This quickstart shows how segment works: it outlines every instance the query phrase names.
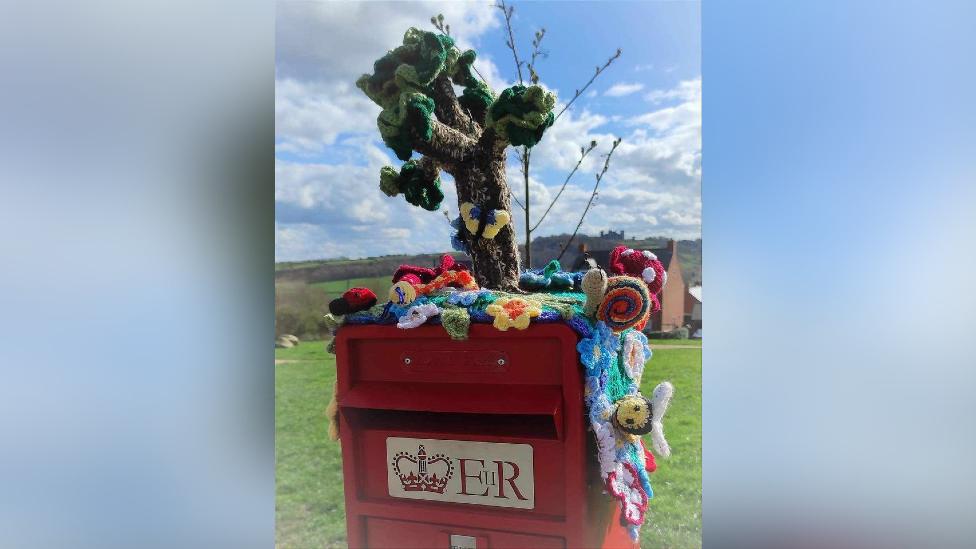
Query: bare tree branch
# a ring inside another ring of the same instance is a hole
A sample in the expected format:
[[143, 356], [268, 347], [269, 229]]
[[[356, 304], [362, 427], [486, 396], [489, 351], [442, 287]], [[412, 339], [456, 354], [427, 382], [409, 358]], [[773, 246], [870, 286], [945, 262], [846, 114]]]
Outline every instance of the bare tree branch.
[[511, 22], [511, 18], [514, 11], [514, 7], [508, 6], [505, 2], [505, 0], [499, 0], [495, 7], [496, 7], [502, 11], [504, 15], [509, 38], [506, 44], [512, 52], [514, 61], [517, 69], [519, 80], [519, 84], [524, 84], [521, 68], [523, 63], [519, 60], [515, 43]]
[[612, 55], [602, 67], [597, 66], [594, 74], [584, 86], [580, 89], [575, 90], [575, 93], [573, 97], [556, 116], [554, 120], [558, 120], [561, 115], [578, 99], [595, 80], [595, 79], [611, 65], [613, 61], [620, 57], [622, 51], [619, 47], [613, 56]]
[[511, 197], [514, 202], [521, 208], [524, 210], [525, 208], [525, 206], [518, 200], [516, 196], [512, 195]]
[[605, 157], [604, 165], [602, 171], [596, 175], [596, 182], [586, 207], [573, 233], [560, 252], [556, 260], [561, 260], [564, 254], [575, 238], [593, 202], [597, 195], [598, 188], [602, 179], [609, 167], [610, 160], [615, 150], [623, 139], [618, 137], [614, 142], [609, 152]]
[[532, 84], [538, 84], [540, 78], [536, 70], [536, 61], [537, 57], [541, 56], [544, 58], [548, 57], [548, 53], [540, 48], [541, 44], [547, 30], [543, 28], [536, 32], [532, 42], [533, 50], [531, 55], [531, 59], [527, 65], [529, 72], [529, 77]]
[[588, 147], [581, 147], [581, 156], [579, 160], [572, 170], [567, 176], [561, 188], [553, 199], [548, 207], [542, 216], [531, 229], [533, 233], [544, 220], [555, 204], [558, 200], [565, 189], [568, 183], [579, 168], [586, 157], [597, 145], [597, 141], [591, 141]]

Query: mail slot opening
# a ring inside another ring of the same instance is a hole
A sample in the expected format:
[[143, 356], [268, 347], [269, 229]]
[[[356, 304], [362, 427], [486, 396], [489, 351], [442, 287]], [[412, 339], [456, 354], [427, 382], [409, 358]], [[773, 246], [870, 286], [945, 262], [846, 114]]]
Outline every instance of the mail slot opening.
[[504, 437], [517, 437], [552, 440], [559, 439], [558, 415], [524, 414], [484, 414], [445, 412], [384, 410], [380, 409], [344, 409], [345, 418], [359, 428], [370, 429], [394, 430], [440, 434], [473, 434]]

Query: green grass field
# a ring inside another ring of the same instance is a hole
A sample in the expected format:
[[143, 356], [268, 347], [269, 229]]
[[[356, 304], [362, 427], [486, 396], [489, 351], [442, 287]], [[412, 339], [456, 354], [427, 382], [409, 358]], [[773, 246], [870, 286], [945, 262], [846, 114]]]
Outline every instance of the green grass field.
[[[327, 438], [325, 409], [332, 393], [335, 371], [334, 357], [326, 353], [322, 342], [308, 342], [291, 349], [275, 349], [276, 359], [297, 361], [277, 365], [275, 369], [276, 389], [276, 547], [283, 549], [303, 549], [345, 546], [344, 506], [339, 446]], [[661, 380], [670, 380], [677, 390], [665, 421], [667, 438], [672, 447], [672, 457], [667, 460], [658, 458], [658, 470], [650, 476], [656, 496], [651, 500], [649, 515], [642, 532], [641, 548], [692, 548], [701, 546], [701, 349], [657, 349], [646, 370], [641, 390], [647, 395]], [[685, 340], [670, 340], [661, 344], [690, 344]]]

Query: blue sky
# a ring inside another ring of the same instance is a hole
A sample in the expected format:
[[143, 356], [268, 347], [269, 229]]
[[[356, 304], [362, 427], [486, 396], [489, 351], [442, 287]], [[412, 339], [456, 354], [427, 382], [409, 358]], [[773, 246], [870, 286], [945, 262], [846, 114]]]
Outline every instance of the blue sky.
[[[531, 195], [536, 219], [577, 161], [579, 146], [595, 138], [599, 144], [535, 235], [571, 232], [589, 196], [602, 155], [616, 135], [624, 138], [583, 229], [585, 233], [614, 228], [639, 236], [699, 237], [701, 229], [701, 122], [700, 5], [695, 2], [536, 2], [515, 4], [513, 24], [521, 56], [527, 56], [534, 31], [546, 27], [543, 48], [549, 55], [537, 63], [543, 85], [555, 91], [562, 102], [567, 100], [619, 46], [624, 53], [547, 133], [533, 153]], [[353, 86], [356, 76], [371, 71], [372, 61], [399, 43], [403, 32], [411, 25], [430, 30], [429, 16], [443, 13], [461, 47], [479, 51], [477, 66], [496, 92], [518, 80], [510, 52], [506, 49], [502, 14], [489, 3], [387, 2], [341, 3], [278, 2], [276, 37], [276, 259], [280, 261], [330, 257], [361, 257], [402, 252], [435, 252], [449, 249], [449, 228], [443, 213], [424, 211], [382, 194], [378, 187], [379, 167], [400, 164], [381, 142], [374, 122], [379, 110]], [[457, 215], [456, 196], [449, 175], [444, 183], [446, 197], [441, 209]], [[508, 178], [514, 182], [521, 178], [512, 153]], [[522, 212], [515, 206], [516, 231], [523, 235]], [[512, 192], [522, 201], [525, 192], [520, 184]]]

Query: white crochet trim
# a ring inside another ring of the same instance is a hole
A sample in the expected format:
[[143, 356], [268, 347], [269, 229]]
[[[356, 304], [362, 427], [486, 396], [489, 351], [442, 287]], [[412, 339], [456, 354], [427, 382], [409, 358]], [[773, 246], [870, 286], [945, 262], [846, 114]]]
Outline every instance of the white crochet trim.
[[652, 260], [658, 260], [657, 256], [653, 253], [649, 251], [643, 251], [642, 253], [645, 258]]
[[621, 256], [627, 256], [634, 253], [636, 251], [633, 249], [627, 249], [620, 253]]
[[642, 272], [642, 277], [645, 282], [649, 284], [653, 282], [656, 277], [656, 273], [653, 267], [646, 267]]
[[663, 270], [662, 275], [662, 287], [667, 284], [668, 278], [667, 272]]
[[419, 305], [410, 307], [404, 315], [398, 320], [397, 327], [403, 329], [408, 329], [417, 327], [423, 325], [429, 318], [440, 314], [440, 309], [435, 305], [431, 303]]
[[663, 427], [663, 418], [668, 408], [674, 392], [673, 384], [666, 381], [659, 384], [655, 387], [651, 401], [652, 411], [651, 419], [652, 423], [651, 437], [654, 450], [659, 455], [666, 458], [670, 456], [670, 447], [665, 438]]

